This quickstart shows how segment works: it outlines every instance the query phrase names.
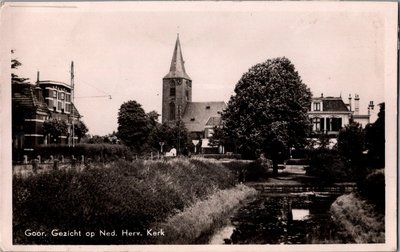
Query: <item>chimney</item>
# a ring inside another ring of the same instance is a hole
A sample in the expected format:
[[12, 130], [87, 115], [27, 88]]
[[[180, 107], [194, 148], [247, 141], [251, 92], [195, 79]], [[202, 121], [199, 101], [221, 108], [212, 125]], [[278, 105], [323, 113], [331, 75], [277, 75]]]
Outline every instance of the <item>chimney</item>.
[[350, 93], [348, 98], [349, 102], [348, 105], [349, 103], [349, 111], [352, 111], [352, 98]]
[[374, 110], [374, 106], [373, 101], [370, 101], [368, 107], [368, 115], [370, 115], [372, 109], [373, 110]]
[[37, 71], [37, 79], [36, 83], [39, 83], [39, 79], [40, 73], [41, 72]]
[[360, 99], [358, 94], [355, 94], [354, 103], [354, 113], [355, 115], [359, 115], [359, 101]]
[[323, 98], [323, 93], [321, 93], [321, 98]]

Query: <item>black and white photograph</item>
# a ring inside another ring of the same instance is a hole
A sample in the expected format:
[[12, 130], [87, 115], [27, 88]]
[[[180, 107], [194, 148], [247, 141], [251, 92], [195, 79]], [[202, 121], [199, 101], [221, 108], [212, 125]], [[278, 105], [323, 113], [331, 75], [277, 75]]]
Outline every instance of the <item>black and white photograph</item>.
[[1, 78], [1, 179], [0, 246], [7, 251], [128, 251], [393, 251], [397, 250], [397, 123], [398, 85], [397, 38], [398, 2], [339, 2], [199, 1], [107, 2], [5, 2], [0, 6]]

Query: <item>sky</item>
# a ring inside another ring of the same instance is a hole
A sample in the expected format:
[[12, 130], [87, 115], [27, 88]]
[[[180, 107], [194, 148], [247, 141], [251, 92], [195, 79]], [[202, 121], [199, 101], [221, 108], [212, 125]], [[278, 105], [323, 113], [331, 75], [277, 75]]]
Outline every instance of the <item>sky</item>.
[[34, 83], [39, 70], [41, 80], [52, 80], [70, 83], [70, 64], [73, 59], [75, 67], [75, 104], [89, 129], [90, 134], [104, 135], [117, 130], [118, 111], [122, 103], [133, 100], [141, 104], [146, 112], [154, 110], [161, 114], [162, 78], [168, 73], [177, 34], [179, 34], [186, 71], [193, 81], [193, 101], [229, 101], [237, 82], [250, 67], [271, 58], [284, 56], [291, 60], [303, 81], [311, 90], [314, 96], [343, 96], [346, 103], [349, 94], [360, 96], [360, 114], [366, 114], [370, 99], [376, 104], [385, 101], [385, 46], [387, 41], [385, 12], [378, 8], [365, 8], [369, 3], [309, 3], [245, 3], [241, 2], [187, 3], [101, 3], [90, 4], [69, 2], [60, 4], [46, 3], [15, 4], [8, 9], [8, 34], [11, 47], [16, 51], [12, 57], [17, 58], [23, 65], [15, 72], [22, 77], [28, 77]]

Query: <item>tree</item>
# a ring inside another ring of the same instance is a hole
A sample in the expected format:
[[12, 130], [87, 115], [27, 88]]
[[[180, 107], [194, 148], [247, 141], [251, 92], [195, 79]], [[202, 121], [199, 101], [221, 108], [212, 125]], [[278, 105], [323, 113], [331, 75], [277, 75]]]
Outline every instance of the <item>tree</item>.
[[164, 151], [173, 146], [177, 148], [180, 154], [188, 145], [189, 141], [188, 132], [183, 122], [179, 121], [173, 122], [166, 122], [157, 125], [157, 127], [153, 130], [149, 139], [149, 143], [153, 148], [158, 149], [160, 148], [159, 142], [164, 142]]
[[[29, 80], [29, 78], [24, 78], [20, 77], [16, 74], [13, 72], [12, 71], [11, 76], [12, 84], [26, 83], [27, 80]], [[12, 58], [11, 61], [11, 69], [19, 69], [17, 68], [23, 64], [18, 60], [19, 59], [14, 58]], [[14, 54], [15, 52], [15, 50], [11, 50], [11, 54]]]
[[366, 127], [366, 147], [368, 150], [368, 157], [371, 163], [376, 167], [382, 168], [385, 167], [385, 103], [379, 103], [380, 109], [377, 120], [372, 124], [368, 124]]
[[137, 151], [141, 151], [143, 148], [143, 146], [147, 141], [150, 133], [151, 127], [149, 118], [139, 103], [131, 100], [122, 104], [119, 111], [118, 116], [118, 130], [117, 135], [125, 145], [135, 149]]
[[237, 147], [243, 156], [254, 156], [255, 150], [260, 150], [273, 161], [273, 168], [275, 175], [277, 171], [278, 160], [286, 153], [290, 147], [300, 148], [306, 144], [306, 137], [309, 130], [309, 120], [307, 115], [307, 111], [311, 103], [311, 93], [309, 89], [302, 81], [294, 66], [286, 57], [271, 59], [251, 67], [248, 72], [244, 74], [236, 85], [235, 90], [235, 95], [231, 97], [227, 107], [222, 116], [224, 122], [227, 135], [234, 139], [238, 146]]
[[88, 129], [86, 125], [82, 121], [78, 121], [74, 126], [75, 134], [78, 138], [78, 142], [80, 142], [82, 137], [84, 137], [88, 131]]
[[339, 132], [338, 139], [338, 143], [337, 143], [340, 154], [348, 160], [355, 165], [359, 165], [363, 154], [364, 146], [364, 138], [365, 134], [361, 124], [356, 122], [352, 122], [344, 127]]
[[68, 132], [68, 125], [66, 121], [65, 120], [49, 119], [50, 120], [46, 120], [43, 124], [43, 130], [46, 135], [50, 135], [51, 139], [53, 140], [52, 142], [58, 143], [60, 142], [60, 138], [62, 135], [66, 135]]

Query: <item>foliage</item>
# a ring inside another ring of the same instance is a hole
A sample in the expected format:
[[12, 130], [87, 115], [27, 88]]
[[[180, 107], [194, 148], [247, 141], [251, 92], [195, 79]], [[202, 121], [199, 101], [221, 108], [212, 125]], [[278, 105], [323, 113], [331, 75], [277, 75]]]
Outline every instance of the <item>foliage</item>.
[[[137, 231], [145, 232], [152, 224], [164, 221], [167, 217], [176, 213], [193, 204], [198, 200], [203, 200], [217, 191], [233, 187], [236, 181], [235, 174], [225, 167], [223, 163], [213, 163], [209, 161], [178, 159], [167, 161], [142, 161], [128, 162], [121, 160], [110, 165], [89, 169], [78, 172], [73, 170], [65, 171], [53, 171], [26, 178], [13, 176], [13, 238], [15, 244], [123, 244], [152, 243], [147, 237], [98, 237], [99, 229], [111, 231], [115, 230], [120, 234], [121, 230], [133, 228]], [[23, 232], [28, 228], [32, 230], [40, 230], [48, 233], [55, 228], [62, 230], [79, 230], [96, 232], [96, 237], [92, 238], [82, 237], [26, 237]]]
[[75, 134], [78, 138], [78, 142], [80, 142], [83, 137], [85, 136], [88, 131], [88, 129], [86, 125], [85, 125], [83, 121], [78, 121], [74, 126]]
[[361, 161], [364, 148], [364, 131], [360, 123], [352, 122], [344, 127], [339, 131], [338, 140], [338, 149], [341, 155], [350, 161], [354, 165], [359, 165]]
[[179, 145], [180, 147], [179, 153], [183, 153], [184, 149], [188, 147], [189, 143], [188, 131], [187, 130], [184, 123], [181, 121], [174, 122], [165, 122], [161, 124], [156, 125], [150, 135], [149, 141], [149, 145], [150, 145], [157, 150], [160, 150], [159, 142], [164, 142], [163, 151], [167, 151], [174, 146], [177, 150]]
[[385, 165], [385, 103], [379, 103], [380, 109], [377, 120], [372, 124], [368, 124], [365, 129], [366, 133], [365, 139], [366, 143], [366, 147], [368, 151], [368, 163], [375, 167], [379, 168], [383, 168]]
[[331, 150], [323, 148], [312, 150], [308, 151], [309, 165], [306, 169], [307, 174], [319, 177], [320, 181], [323, 183], [330, 183], [340, 181], [346, 181], [352, 178], [352, 171], [347, 163], [338, 152], [337, 150]]
[[286, 153], [289, 147], [300, 147], [306, 144], [306, 137], [309, 130], [309, 120], [307, 115], [307, 111], [311, 102], [311, 93], [309, 89], [302, 81], [294, 66], [288, 59], [283, 57], [281, 58], [270, 59], [262, 63], [251, 67], [248, 72], [244, 74], [235, 87], [235, 95], [231, 97], [227, 108], [222, 115], [226, 132], [228, 136], [234, 139], [240, 152], [245, 156], [253, 156], [257, 149], [265, 153], [267, 157], [273, 160], [274, 164], [274, 172], [277, 173], [277, 163], [279, 158]]
[[340, 235], [347, 236], [356, 243], [385, 243], [385, 216], [384, 212], [378, 212], [373, 205], [357, 196], [355, 193], [339, 196], [331, 206], [330, 212], [335, 223], [338, 223], [341, 229], [344, 230]]
[[[29, 78], [26, 78], [20, 77], [16, 74], [13, 72], [12, 71], [11, 76], [12, 84], [21, 83], [26, 83], [27, 80], [29, 80]], [[12, 58], [11, 61], [11, 69], [18, 69], [19, 66], [22, 66], [22, 64], [18, 59], [14, 58]], [[15, 50], [11, 50], [11, 54], [14, 54], [15, 52]]]
[[50, 136], [54, 139], [55, 143], [59, 143], [60, 139], [60, 136], [65, 135], [67, 135], [68, 131], [68, 125], [66, 121], [64, 120], [59, 120], [52, 118], [54, 119], [49, 119], [44, 122], [43, 125], [43, 130], [45, 134], [50, 134]]
[[358, 183], [358, 190], [360, 193], [360, 195], [364, 197], [376, 206], [378, 210], [384, 213], [385, 207], [385, 178], [384, 169], [379, 169], [381, 170], [374, 170], [369, 173], [368, 174], [362, 181], [363, 182]]
[[141, 151], [144, 145], [147, 141], [151, 128], [150, 120], [148, 116], [143, 109], [140, 104], [135, 101], [129, 101], [122, 104], [119, 111], [118, 116], [118, 129], [117, 136], [121, 139], [123, 143], [137, 151]]
[[161, 239], [157, 239], [156, 243], [161, 244], [191, 244], [205, 236], [207, 237], [211, 234], [218, 228], [225, 224], [227, 215], [231, 214], [240, 203], [247, 198], [255, 195], [258, 192], [253, 188], [241, 184], [233, 188], [218, 191], [205, 200], [196, 202], [194, 205], [186, 208], [180, 213], [169, 218], [163, 223], [155, 225], [156, 228], [160, 227], [165, 230], [166, 236]]

